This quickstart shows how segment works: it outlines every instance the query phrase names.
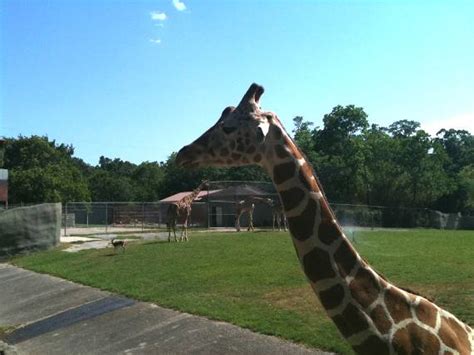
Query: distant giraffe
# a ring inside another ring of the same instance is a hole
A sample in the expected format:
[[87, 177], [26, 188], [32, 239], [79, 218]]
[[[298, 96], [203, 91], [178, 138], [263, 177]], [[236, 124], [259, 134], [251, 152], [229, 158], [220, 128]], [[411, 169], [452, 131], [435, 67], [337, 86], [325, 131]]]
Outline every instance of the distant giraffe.
[[170, 204], [167, 211], [167, 215], [168, 223], [167, 221], [168, 233], [168, 241], [171, 242], [171, 229], [173, 232], [175, 241], [178, 241], [176, 234], [176, 225], [179, 219], [183, 221], [183, 228], [181, 234], [180, 241], [184, 240], [188, 241], [188, 220], [191, 213], [191, 208], [192, 203], [198, 196], [202, 189], [207, 186], [208, 181], [203, 181], [194, 191], [187, 195], [177, 202]]
[[264, 203], [268, 204], [268, 199], [256, 196], [252, 196], [237, 202], [236, 207], [236, 220], [235, 222], [237, 231], [240, 231], [240, 218], [244, 213], [248, 213], [249, 222], [248, 231], [254, 231], [253, 219], [253, 215], [255, 208], [255, 203]]
[[309, 282], [329, 316], [357, 354], [458, 354], [463, 355], [474, 354], [474, 330], [447, 311], [421, 296], [395, 286], [374, 270], [357, 252], [348, 240], [333, 213], [312, 168], [285, 129], [276, 114], [260, 110], [259, 100], [265, 89], [253, 83], [237, 107], [226, 107], [217, 123], [191, 144], [181, 149], [176, 158], [177, 165], [187, 167], [260, 165], [268, 172], [272, 179], [283, 205], [296, 253]]
[[250, 231], [254, 231], [253, 220], [253, 215], [255, 207], [255, 205], [254, 201], [249, 199], [245, 199], [245, 200], [238, 201], [236, 204], [236, 213], [235, 226], [238, 233], [241, 230], [240, 221], [242, 215], [246, 213], [248, 214], [249, 225], [248, 226], [247, 230]]
[[278, 230], [279, 231], [281, 231], [283, 225], [283, 230], [286, 232], [288, 228], [287, 220], [285, 215], [284, 212], [283, 207], [279, 200], [276, 200], [270, 199], [271, 203], [270, 206], [272, 210], [272, 229], [274, 232], [275, 228], [275, 224], [277, 224]]
[[283, 207], [279, 199], [265, 198], [264, 198], [260, 201], [266, 204], [271, 208], [272, 216], [272, 231], [276, 230], [275, 229], [275, 225], [277, 225], [278, 229], [278, 231], [281, 231], [282, 225], [285, 232], [288, 228], [287, 221], [286, 217], [284, 213]]

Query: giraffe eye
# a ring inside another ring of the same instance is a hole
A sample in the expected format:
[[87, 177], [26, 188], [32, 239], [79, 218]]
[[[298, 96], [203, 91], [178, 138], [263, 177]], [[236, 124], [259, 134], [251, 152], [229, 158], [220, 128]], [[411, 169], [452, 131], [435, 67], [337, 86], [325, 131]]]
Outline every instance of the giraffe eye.
[[233, 132], [238, 128], [236, 127], [223, 127], [223, 131], [227, 134], [229, 134]]

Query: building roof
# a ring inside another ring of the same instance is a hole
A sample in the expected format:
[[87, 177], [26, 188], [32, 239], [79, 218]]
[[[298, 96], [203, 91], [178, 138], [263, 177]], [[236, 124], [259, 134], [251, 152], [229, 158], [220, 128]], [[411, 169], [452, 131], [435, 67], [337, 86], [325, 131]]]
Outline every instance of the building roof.
[[[159, 201], [162, 202], [166, 202], [171, 203], [180, 201], [183, 198], [193, 192], [191, 191], [187, 191], [178, 193], [175, 194], [167, 197]], [[208, 190], [210, 191], [204, 190], [206, 191], [200, 191], [196, 199], [196, 201], [198, 201], [205, 197], [209, 194], [210, 195], [220, 191], [222, 190]]]
[[241, 198], [245, 198], [253, 196], [266, 196], [270, 193], [264, 191], [256, 186], [242, 185], [237, 185], [235, 186], [231, 186], [225, 189], [219, 190], [211, 197], [215, 198], [230, 199]]
[[[250, 197], [264, 197], [270, 194], [255, 186], [250, 186], [245, 184], [243, 185], [231, 186], [227, 188], [223, 189], [212, 190], [206, 191], [201, 191], [198, 195], [196, 201], [206, 201], [208, 194], [213, 197], [210, 199], [214, 201], [221, 200], [231, 200], [244, 199]], [[193, 191], [185, 191], [170, 196], [160, 200], [160, 202], [171, 203], [177, 202], [192, 192]]]

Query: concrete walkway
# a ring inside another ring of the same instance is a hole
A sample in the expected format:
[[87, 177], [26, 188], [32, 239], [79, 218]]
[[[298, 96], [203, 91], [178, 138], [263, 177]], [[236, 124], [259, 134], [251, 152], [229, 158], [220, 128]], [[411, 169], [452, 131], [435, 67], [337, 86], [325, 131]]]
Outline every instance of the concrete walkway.
[[140, 302], [106, 292], [76, 284], [62, 279], [29, 271], [6, 264], [0, 264], [0, 329], [12, 326], [16, 329], [0, 341], [0, 354], [50, 354], [248, 354], [325, 354], [320, 352], [273, 337], [259, 334], [226, 323], [213, 321], [200, 317], [165, 309], [150, 303]]

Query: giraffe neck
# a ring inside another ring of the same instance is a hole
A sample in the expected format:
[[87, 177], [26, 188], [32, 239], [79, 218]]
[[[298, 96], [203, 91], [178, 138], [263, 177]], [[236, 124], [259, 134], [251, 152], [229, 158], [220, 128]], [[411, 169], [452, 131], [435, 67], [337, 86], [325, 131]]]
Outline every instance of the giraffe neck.
[[[404, 291], [392, 285], [372, 269], [358, 254], [345, 236], [335, 217], [309, 164], [289, 136], [282, 128], [274, 127], [265, 152], [266, 157], [264, 167], [270, 175], [281, 200], [284, 212], [287, 217], [291, 236], [301, 265], [315, 293], [328, 314], [334, 322], [341, 333], [358, 353], [392, 353], [402, 349], [392, 343], [401, 344], [411, 329], [406, 326], [412, 325], [432, 346], [441, 348], [441, 339], [436, 333], [436, 328], [441, 327], [442, 319], [438, 307], [423, 298]], [[431, 331], [419, 326], [430, 322]]]
[[182, 200], [183, 204], [188, 205], [192, 203], [197, 197], [201, 191], [202, 189], [202, 185], [201, 185], [188, 195], [183, 198]]

